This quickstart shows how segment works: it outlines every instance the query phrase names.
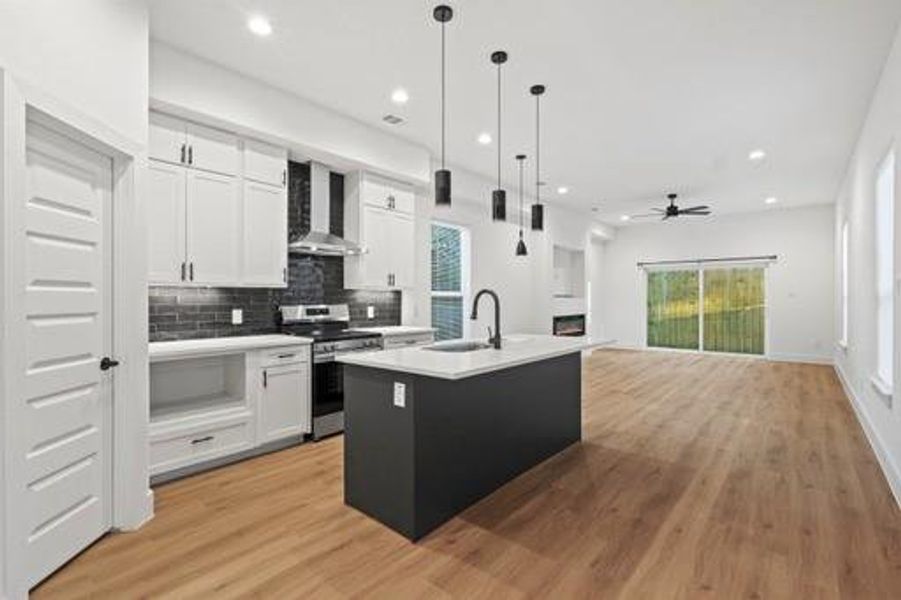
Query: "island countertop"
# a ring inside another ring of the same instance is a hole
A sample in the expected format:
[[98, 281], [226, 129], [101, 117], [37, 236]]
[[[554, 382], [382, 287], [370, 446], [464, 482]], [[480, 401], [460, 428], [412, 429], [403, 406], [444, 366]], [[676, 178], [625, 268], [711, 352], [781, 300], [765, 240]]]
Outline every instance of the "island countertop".
[[338, 361], [347, 364], [446, 379], [455, 380], [577, 352], [594, 346], [590, 339], [582, 337], [567, 337], [525, 334], [513, 334], [503, 337], [501, 350], [489, 348], [466, 352], [443, 352], [430, 350], [426, 347], [406, 348], [352, 354], [336, 357]]

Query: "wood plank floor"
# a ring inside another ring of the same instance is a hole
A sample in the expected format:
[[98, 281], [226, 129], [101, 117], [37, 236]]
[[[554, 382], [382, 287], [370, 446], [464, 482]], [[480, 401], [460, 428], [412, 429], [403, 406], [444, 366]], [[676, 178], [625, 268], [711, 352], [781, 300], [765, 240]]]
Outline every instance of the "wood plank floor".
[[107, 536], [35, 590], [35, 598], [234, 597], [315, 598], [373, 597], [558, 598], [901, 598], [901, 516], [831, 367], [767, 362], [753, 359], [650, 352], [603, 351], [588, 358], [584, 372], [584, 441], [528, 472], [415, 545], [342, 504], [342, 439], [305, 445], [157, 488], [156, 518], [137, 533]]

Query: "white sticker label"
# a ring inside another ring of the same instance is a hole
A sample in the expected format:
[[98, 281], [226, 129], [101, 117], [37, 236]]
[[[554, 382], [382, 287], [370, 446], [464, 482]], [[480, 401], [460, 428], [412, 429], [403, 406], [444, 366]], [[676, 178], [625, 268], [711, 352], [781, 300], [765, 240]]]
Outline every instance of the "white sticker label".
[[393, 402], [394, 406], [403, 408], [405, 405], [405, 383], [394, 382], [394, 397]]

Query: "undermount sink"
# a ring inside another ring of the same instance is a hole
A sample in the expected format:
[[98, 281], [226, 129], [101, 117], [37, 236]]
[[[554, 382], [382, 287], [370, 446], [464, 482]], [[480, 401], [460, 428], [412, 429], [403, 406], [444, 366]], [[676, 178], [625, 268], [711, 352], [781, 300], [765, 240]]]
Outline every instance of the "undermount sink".
[[491, 345], [483, 342], [469, 341], [457, 341], [453, 342], [442, 342], [423, 347], [424, 350], [443, 352], [469, 352], [491, 348]]

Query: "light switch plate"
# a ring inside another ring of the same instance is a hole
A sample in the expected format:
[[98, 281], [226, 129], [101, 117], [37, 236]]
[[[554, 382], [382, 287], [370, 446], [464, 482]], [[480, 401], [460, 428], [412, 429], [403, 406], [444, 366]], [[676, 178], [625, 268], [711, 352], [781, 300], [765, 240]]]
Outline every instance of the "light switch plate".
[[231, 323], [234, 325], [239, 325], [243, 323], [243, 309], [232, 309], [231, 314]]
[[374, 319], [376, 315], [376, 313], [375, 306], [371, 305], [367, 305], [367, 318], [370, 319]]
[[405, 408], [405, 383], [395, 382], [394, 385], [394, 396], [393, 403], [395, 407]]

